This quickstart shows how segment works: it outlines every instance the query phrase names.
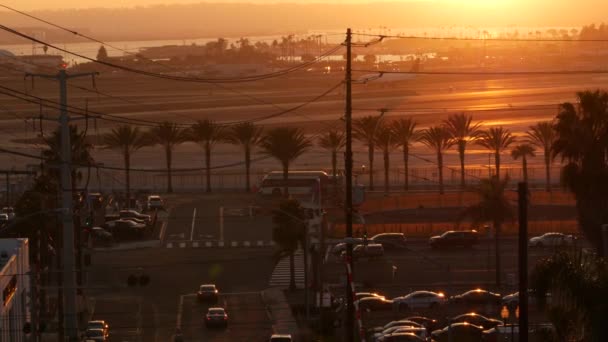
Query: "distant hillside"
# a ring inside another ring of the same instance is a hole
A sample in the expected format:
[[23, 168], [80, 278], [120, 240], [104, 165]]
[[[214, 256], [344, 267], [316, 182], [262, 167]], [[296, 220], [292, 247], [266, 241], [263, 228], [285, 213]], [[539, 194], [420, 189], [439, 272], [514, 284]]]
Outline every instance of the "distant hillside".
[[[84, 30], [102, 39], [111, 40], [175, 39], [205, 37], [301, 33], [313, 29], [317, 30], [342, 29], [349, 27], [361, 29], [384, 27], [400, 28], [411, 27], [488, 26], [507, 26], [512, 24], [522, 26], [563, 26], [588, 24], [592, 22], [601, 22], [608, 9], [608, 1], [597, 2], [593, 8], [582, 8], [574, 1], [556, 0], [548, 7], [542, 7], [534, 0], [518, 6], [522, 9], [506, 14], [500, 6], [488, 6], [484, 13], [453, 2], [448, 5], [432, 2], [353, 4], [223, 4], [205, 3], [185, 5], [165, 5], [131, 8], [77, 9], [58, 11], [40, 11], [31, 13], [75, 29]], [[30, 27], [43, 25], [13, 13], [0, 12], [0, 22], [10, 27]], [[71, 39], [49, 30], [47, 38], [64, 42]], [[21, 42], [6, 34], [1, 34], [0, 42]]]

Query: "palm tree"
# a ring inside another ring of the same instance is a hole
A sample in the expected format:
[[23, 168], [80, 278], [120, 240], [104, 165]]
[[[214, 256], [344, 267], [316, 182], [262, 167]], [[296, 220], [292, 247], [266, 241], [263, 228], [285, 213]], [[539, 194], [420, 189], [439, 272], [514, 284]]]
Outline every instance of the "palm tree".
[[263, 153], [276, 159], [281, 163], [283, 171], [284, 185], [283, 195], [287, 198], [289, 196], [288, 189], [288, 177], [289, 167], [291, 163], [304, 153], [308, 151], [312, 144], [310, 140], [304, 136], [303, 132], [299, 128], [283, 127], [279, 127], [270, 130], [264, 135], [259, 144]]
[[533, 126], [530, 126], [530, 131], [527, 132], [527, 136], [529, 143], [542, 149], [544, 154], [545, 167], [546, 171], [546, 192], [551, 192], [550, 167], [552, 159], [551, 155], [553, 144], [556, 138], [556, 133], [550, 120], [545, 122], [540, 122]]
[[376, 139], [375, 144], [381, 149], [383, 153], [384, 169], [384, 183], [385, 193], [388, 193], [389, 189], [389, 177], [390, 157], [390, 153], [393, 148], [397, 146], [397, 142], [390, 127], [391, 126], [386, 125], [381, 122], [376, 132]]
[[[85, 132], [79, 131], [77, 126], [71, 124], [69, 128], [71, 151], [71, 161], [72, 165], [71, 176], [72, 188], [75, 189], [77, 188], [76, 184], [82, 180], [82, 174], [79, 170], [80, 168], [90, 166], [94, 163], [91, 153], [93, 146], [87, 141]], [[46, 163], [53, 165], [60, 165], [62, 160], [61, 155], [61, 131], [58, 127], [50, 136], [45, 138], [44, 140], [48, 148], [43, 151], [43, 157]], [[51, 176], [59, 181], [60, 177], [59, 168], [52, 167], [47, 169]]]
[[206, 192], [211, 192], [211, 177], [210, 173], [211, 165], [211, 151], [213, 146], [217, 143], [226, 140], [226, 135], [223, 127], [208, 119], [203, 120], [199, 120], [194, 124], [191, 127], [188, 133], [189, 135], [189, 139], [197, 143], [203, 147], [205, 155], [206, 183]]
[[245, 156], [246, 186], [246, 192], [251, 191], [250, 180], [251, 151], [260, 141], [262, 134], [262, 128], [257, 126], [250, 122], [245, 122], [233, 125], [228, 133], [227, 131], [226, 139], [229, 143], [242, 146], [244, 150]]
[[172, 154], [174, 147], [188, 140], [188, 134], [184, 129], [180, 129], [177, 124], [166, 121], [152, 128], [146, 133], [146, 140], [149, 145], [162, 145], [165, 151], [167, 174], [167, 192], [171, 193], [173, 192], [172, 181]]
[[575, 195], [579, 226], [588, 239], [602, 256], [608, 255], [608, 251], [603, 251], [601, 225], [608, 222], [608, 201], [605, 196], [608, 191], [608, 166], [606, 162], [606, 153], [608, 146], [608, 92], [598, 90], [593, 92], [589, 91], [576, 93], [580, 104], [566, 103], [562, 104], [554, 126], [557, 134], [553, 147], [554, 156], [561, 156], [562, 160], [568, 161], [562, 169], [562, 183]]
[[332, 171], [333, 180], [337, 180], [337, 155], [340, 150], [345, 146], [346, 141], [344, 133], [333, 129], [326, 132], [319, 137], [318, 142], [319, 147], [324, 149], [330, 151], [331, 155]]
[[535, 151], [534, 147], [529, 144], [523, 143], [525, 144], [520, 144], [514, 147], [511, 152], [512, 159], [518, 160], [520, 157], [522, 160], [522, 169], [524, 182], [528, 183], [527, 162], [527, 156], [534, 157], [535, 155]]
[[457, 145], [460, 160], [461, 172], [461, 187], [465, 189], [465, 151], [467, 142], [475, 140], [480, 133], [480, 123], [472, 124], [472, 116], [468, 116], [463, 113], [457, 113], [449, 116], [444, 122], [453, 144]]
[[409, 150], [413, 142], [419, 140], [420, 132], [416, 130], [417, 122], [410, 118], [400, 118], [392, 123], [391, 127], [393, 132], [394, 140], [400, 145], [403, 150], [403, 157], [405, 177], [404, 180], [404, 190], [407, 191], [409, 187]]
[[299, 245], [303, 246], [305, 237], [305, 212], [297, 200], [289, 199], [281, 201], [278, 209], [273, 212], [273, 241], [280, 247], [279, 257], [285, 254], [289, 256], [290, 270], [290, 276], [289, 291], [296, 290], [294, 253], [297, 249]]
[[437, 163], [439, 175], [439, 188], [440, 194], [444, 194], [443, 173], [443, 151], [450, 147], [450, 136], [448, 132], [445, 127], [441, 126], [433, 126], [423, 130], [420, 135], [419, 141], [429, 148], [433, 149], [435, 151], [437, 158]]
[[[582, 252], [568, 252], [562, 251], [546, 259], [539, 261], [532, 272], [530, 282], [532, 292], [538, 299], [538, 303], [542, 306], [548, 305], [548, 316], [554, 325], [560, 341], [571, 341], [574, 336], [576, 340], [596, 342], [608, 341], [608, 332], [605, 327], [606, 319], [605, 315], [608, 310], [608, 301], [606, 300], [608, 292], [608, 264], [605, 258], [601, 258], [596, 255]], [[545, 300], [548, 293], [552, 294], [550, 304]], [[555, 313], [568, 313], [568, 315], [556, 315]], [[555, 318], [559, 318], [558, 322]]]
[[494, 153], [495, 159], [496, 175], [500, 180], [500, 156], [502, 152], [515, 142], [515, 137], [511, 134], [509, 130], [504, 128], [502, 127], [492, 127], [489, 129], [480, 133], [477, 142], [477, 144], [482, 146], [490, 150]]
[[377, 130], [378, 126], [381, 122], [382, 116], [367, 116], [354, 120], [352, 127], [353, 129], [353, 137], [364, 144], [368, 148], [369, 170], [369, 186], [370, 190], [374, 190], [374, 153]]
[[130, 125], [122, 125], [116, 128], [113, 128], [111, 132], [107, 133], [102, 136], [104, 148], [109, 149], [116, 150], [122, 153], [125, 167], [125, 175], [126, 197], [128, 201], [130, 198], [130, 163], [131, 155], [138, 150], [146, 145], [145, 137], [138, 127], [133, 127]]
[[460, 219], [467, 217], [472, 217], [474, 226], [484, 222], [492, 222], [495, 233], [496, 286], [500, 287], [501, 282], [500, 243], [500, 234], [502, 224], [506, 221], [514, 218], [514, 210], [505, 194], [505, 190], [509, 181], [508, 176], [501, 180], [496, 175], [490, 179], [482, 179], [479, 185], [473, 189], [480, 197], [479, 203], [472, 205], [464, 210], [461, 214]]

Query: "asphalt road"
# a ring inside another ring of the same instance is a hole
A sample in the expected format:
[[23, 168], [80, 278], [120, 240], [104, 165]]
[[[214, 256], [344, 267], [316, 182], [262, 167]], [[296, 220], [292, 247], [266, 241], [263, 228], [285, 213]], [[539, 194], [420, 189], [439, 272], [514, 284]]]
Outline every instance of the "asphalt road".
[[[180, 296], [193, 294], [201, 283], [215, 283], [222, 293], [258, 293], [266, 288], [274, 265], [271, 249], [176, 249], [150, 248], [131, 251], [104, 251], [95, 253], [89, 279], [89, 295], [95, 302], [92, 319], [106, 319], [111, 327], [112, 341], [138, 341], [137, 337], [143, 341], [168, 342], [175, 331], [179, 309]], [[241, 317], [248, 322], [255, 320], [267, 323], [267, 313], [256, 306], [260, 303], [239, 295], [225, 297], [230, 308], [238, 308], [246, 311], [250, 305], [252, 314], [236, 317], [237, 321]], [[126, 281], [129, 275], [139, 273], [149, 275], [151, 283], [144, 287], [127, 287]], [[251, 325], [246, 331], [255, 331], [265, 335], [271, 325], [259, 323]], [[207, 339], [194, 339], [194, 341], [202, 341]]]
[[255, 205], [255, 195], [228, 194], [215, 195], [206, 195], [188, 196], [188, 200], [183, 201], [173, 207], [170, 203], [170, 213], [164, 236], [166, 241], [224, 241], [228, 244], [232, 241], [242, 242], [247, 241], [253, 242], [262, 241], [266, 243], [272, 240], [272, 222], [269, 216], [250, 216], [249, 207]]

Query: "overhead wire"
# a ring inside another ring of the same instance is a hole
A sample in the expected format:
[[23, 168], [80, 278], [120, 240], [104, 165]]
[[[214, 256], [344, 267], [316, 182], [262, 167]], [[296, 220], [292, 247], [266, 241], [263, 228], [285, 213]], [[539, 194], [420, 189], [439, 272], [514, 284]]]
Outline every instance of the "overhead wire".
[[608, 74], [608, 70], [573, 70], [539, 71], [464, 71], [402, 71], [380, 70], [353, 69], [353, 72], [368, 73], [374, 73], [379, 74], [379, 78], [386, 74], [398, 74], [421, 75], [524, 75], [528, 76], [535, 75], [577, 75], [600, 74]]
[[493, 41], [516, 42], [568, 42], [572, 43], [585, 42], [608, 42], [608, 39], [550, 39], [528, 38], [529, 39], [521, 38], [491, 38], [493, 37], [485, 38], [459, 37], [448, 36], [450, 37], [425, 36], [407, 35], [374, 34], [370, 33], [356, 33], [356, 32], [351, 35], [370, 37], [376, 37], [380, 38], [422, 40], [444, 40], [467, 41]]

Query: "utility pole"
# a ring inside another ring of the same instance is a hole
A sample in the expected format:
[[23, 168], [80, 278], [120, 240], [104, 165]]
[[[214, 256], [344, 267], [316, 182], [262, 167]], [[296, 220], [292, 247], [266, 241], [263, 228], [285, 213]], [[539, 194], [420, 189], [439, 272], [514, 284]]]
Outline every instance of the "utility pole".
[[528, 261], [527, 226], [528, 220], [527, 216], [528, 204], [528, 191], [526, 182], [520, 182], [518, 185], [518, 195], [519, 199], [518, 203], [519, 209], [519, 236], [518, 240], [519, 254], [519, 324], [519, 342], [528, 342]]
[[[352, 39], [351, 30], [349, 27], [346, 34], [346, 73], [345, 77], [346, 91], [345, 117], [346, 129], [345, 173], [346, 182], [345, 199], [345, 211], [346, 233], [346, 238], [352, 238], [352, 225], [353, 221], [352, 198], [352, 173], [353, 169], [352, 150], [352, 50]], [[350, 342], [354, 340], [354, 296], [353, 289], [347, 275], [346, 284], [347, 303], [346, 322], [346, 341]], [[353, 246], [351, 242], [347, 244], [346, 253], [347, 261], [350, 266], [351, 272], [354, 272], [353, 265]]]
[[71, 173], [71, 150], [69, 120], [69, 116], [67, 108], [67, 80], [74, 78], [88, 76], [93, 77], [99, 73], [81, 73], [68, 75], [65, 69], [61, 69], [56, 75], [34, 74], [26, 74], [26, 78], [27, 76], [58, 80], [60, 87], [60, 98], [61, 162], [60, 168], [61, 180], [62, 217], [63, 243], [63, 293], [64, 313], [65, 335], [70, 342], [79, 340], [79, 325], [77, 311], [77, 305], [75, 252], [74, 248], [76, 243], [80, 244], [80, 240], [75, 242], [73, 207], [73, 188]]

